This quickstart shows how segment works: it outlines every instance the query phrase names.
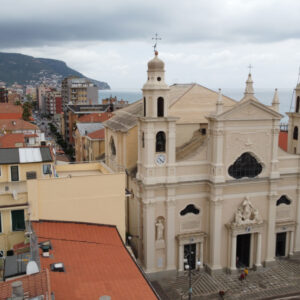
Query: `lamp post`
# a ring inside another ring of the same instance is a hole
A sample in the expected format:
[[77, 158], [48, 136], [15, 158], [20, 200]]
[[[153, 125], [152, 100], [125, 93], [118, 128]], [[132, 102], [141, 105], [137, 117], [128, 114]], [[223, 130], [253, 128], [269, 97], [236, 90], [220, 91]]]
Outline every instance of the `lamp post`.
[[[185, 256], [184, 259], [185, 265], [185, 269], [188, 270], [189, 287], [188, 292], [188, 299], [191, 300], [192, 298], [192, 270], [191, 266], [192, 262], [192, 254], [194, 254], [191, 248], [191, 242], [194, 240], [190, 240], [189, 248], [188, 252]], [[200, 266], [201, 264], [201, 262], [199, 261], [197, 261], [197, 266]]]

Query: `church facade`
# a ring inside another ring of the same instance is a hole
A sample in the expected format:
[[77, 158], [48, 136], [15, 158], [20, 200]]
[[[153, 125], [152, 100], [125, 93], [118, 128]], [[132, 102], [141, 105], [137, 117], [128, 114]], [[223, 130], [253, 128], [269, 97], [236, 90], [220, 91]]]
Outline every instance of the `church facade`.
[[[224, 269], [234, 272], [238, 267], [258, 268], [272, 263], [279, 256], [289, 256], [300, 251], [300, 181], [299, 160], [300, 147], [294, 137], [289, 135], [289, 153], [278, 147], [279, 126], [282, 116], [279, 112], [279, 100], [276, 90], [271, 106], [263, 105], [255, 96], [251, 74], [248, 75], [244, 97], [238, 102], [217, 92], [208, 89], [197, 84], [168, 86], [165, 82], [164, 62], [156, 56], [148, 62], [147, 80], [143, 88], [143, 99], [116, 113], [116, 115], [105, 123], [106, 131], [106, 162], [113, 170], [123, 165], [127, 174], [127, 188], [130, 192], [127, 202], [127, 230], [131, 237], [130, 242], [138, 259], [147, 273], [174, 271], [182, 271], [188, 266], [193, 269], [205, 267], [209, 272]], [[290, 128], [300, 126], [300, 113], [296, 112], [290, 115]], [[296, 90], [296, 97], [300, 98], [300, 85]]]

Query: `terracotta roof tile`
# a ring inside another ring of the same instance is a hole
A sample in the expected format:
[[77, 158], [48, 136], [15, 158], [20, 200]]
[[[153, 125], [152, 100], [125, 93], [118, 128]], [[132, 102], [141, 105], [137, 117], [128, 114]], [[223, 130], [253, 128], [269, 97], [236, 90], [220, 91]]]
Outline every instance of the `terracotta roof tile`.
[[82, 116], [78, 119], [78, 122], [81, 123], [94, 123], [103, 122], [109, 119], [113, 116], [113, 114], [109, 112], [105, 112], [101, 113], [93, 113]]
[[12, 282], [17, 281], [22, 281], [24, 293], [29, 294], [27, 295], [31, 298], [36, 297], [40, 295], [44, 295], [46, 299], [49, 299], [51, 291], [50, 292], [49, 271], [47, 270], [43, 270], [40, 272], [35, 274], [23, 276], [15, 279], [4, 282], [0, 282], [0, 300], [5, 300], [10, 297], [12, 296], [12, 288], [11, 286]]
[[88, 134], [87, 136], [91, 138], [92, 139], [104, 139], [105, 137], [105, 129], [103, 128], [98, 130], [97, 130]]
[[23, 110], [21, 106], [16, 105], [8, 103], [0, 103], [0, 115], [3, 114], [13, 113], [14, 114], [21, 114], [22, 117]]
[[89, 299], [99, 299], [100, 296], [109, 295], [112, 299], [125, 300], [144, 300], [157, 299], [155, 294], [128, 252], [123, 243], [115, 227], [89, 224], [60, 222], [40, 221], [42, 222], [32, 222], [33, 228], [38, 238], [38, 242], [50, 240], [53, 248], [49, 253], [54, 256], [51, 259], [40, 256], [41, 264], [43, 268], [50, 268], [50, 263], [60, 262], [64, 262], [65, 272], [50, 272], [51, 287], [55, 295], [55, 299], [60, 300], [70, 299], [74, 300]]
[[0, 130], [12, 131], [19, 130], [38, 130], [38, 127], [35, 125], [29, 122], [19, 119], [0, 119]]
[[10, 135], [9, 133], [2, 136], [0, 136], [0, 148], [7, 148], [24, 147], [25, 145], [25, 135], [21, 133], [11, 134]]
[[279, 136], [279, 142], [278, 140], [279, 147], [285, 151], [287, 151], [288, 139], [288, 132], [280, 131]]

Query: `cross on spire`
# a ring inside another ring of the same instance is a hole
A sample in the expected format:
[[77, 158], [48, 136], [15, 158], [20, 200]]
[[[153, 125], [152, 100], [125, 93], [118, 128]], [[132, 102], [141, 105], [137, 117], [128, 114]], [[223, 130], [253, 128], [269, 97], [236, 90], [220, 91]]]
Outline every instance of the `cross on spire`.
[[248, 67], [249, 69], [249, 74], [251, 74], [251, 70], [253, 67], [250, 63]]
[[158, 36], [158, 35], [159, 34], [155, 33], [155, 37], [152, 38], [152, 40], [155, 40], [155, 44], [153, 45], [154, 51], [155, 53], [157, 49], [156, 50], [157, 46], [157, 41], [162, 39], [159, 37]]

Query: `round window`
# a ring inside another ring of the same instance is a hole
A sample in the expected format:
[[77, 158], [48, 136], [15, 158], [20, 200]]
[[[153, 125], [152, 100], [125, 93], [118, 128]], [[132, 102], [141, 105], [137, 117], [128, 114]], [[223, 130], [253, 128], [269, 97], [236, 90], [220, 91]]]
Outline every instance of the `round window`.
[[161, 77], [157, 77], [157, 81], [161, 81]]

